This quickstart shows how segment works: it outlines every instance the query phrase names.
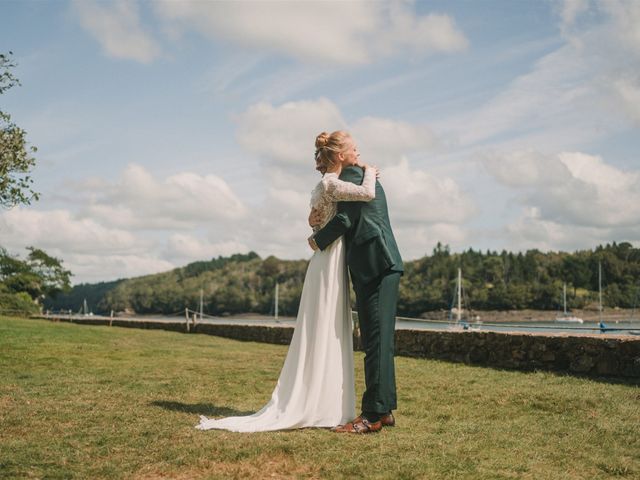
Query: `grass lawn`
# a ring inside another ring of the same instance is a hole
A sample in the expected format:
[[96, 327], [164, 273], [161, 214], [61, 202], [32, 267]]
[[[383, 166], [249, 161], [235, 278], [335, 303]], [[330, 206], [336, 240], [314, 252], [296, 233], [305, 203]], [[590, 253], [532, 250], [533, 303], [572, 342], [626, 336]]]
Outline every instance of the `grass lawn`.
[[[586, 379], [547, 373], [521, 373], [420, 359], [397, 358], [399, 405], [396, 426], [376, 435], [351, 436], [320, 429], [250, 434], [195, 430], [199, 414], [217, 416], [256, 411], [268, 400], [286, 354], [286, 347], [161, 331], [87, 326], [0, 317], [0, 478], [146, 478], [382, 478], [555, 479], [640, 478], [640, 383]], [[362, 390], [362, 354], [357, 354], [357, 392]]]

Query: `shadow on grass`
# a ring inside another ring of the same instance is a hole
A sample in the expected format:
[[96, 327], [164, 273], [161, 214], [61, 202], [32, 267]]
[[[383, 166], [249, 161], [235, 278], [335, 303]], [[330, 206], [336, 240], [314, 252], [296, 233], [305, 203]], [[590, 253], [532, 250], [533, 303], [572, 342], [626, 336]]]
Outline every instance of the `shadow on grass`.
[[401, 355], [405, 358], [424, 359], [424, 360], [440, 362], [444, 364], [450, 364], [463, 365], [474, 368], [483, 369], [490, 369], [496, 371], [510, 373], [519, 373], [527, 375], [531, 375], [540, 373], [549, 374], [558, 377], [574, 378], [615, 385], [623, 385], [627, 386], [640, 387], [640, 377], [631, 377], [611, 376], [574, 372], [568, 370], [535, 368], [519, 368], [509, 367], [487, 364], [458, 361], [444, 358]]
[[252, 411], [240, 411], [228, 407], [218, 406], [208, 403], [187, 404], [182, 402], [159, 400], [157, 400], [149, 403], [151, 405], [174, 411], [204, 415], [208, 417], [225, 416], [239, 416], [250, 415], [256, 412]]
[[594, 376], [582, 375], [574, 373], [568, 373], [565, 375], [584, 379], [591, 380], [596, 382], [617, 385], [624, 385], [629, 386], [640, 387], [640, 378], [626, 377], [616, 377], [598, 376]]
[[595, 374], [585, 374], [576, 372], [540, 369], [523, 370], [489, 367], [495, 370], [518, 372], [525, 374], [545, 373], [559, 377], [574, 378], [615, 385], [623, 385], [627, 386], [640, 387], [640, 378], [628, 377], [599, 376]]

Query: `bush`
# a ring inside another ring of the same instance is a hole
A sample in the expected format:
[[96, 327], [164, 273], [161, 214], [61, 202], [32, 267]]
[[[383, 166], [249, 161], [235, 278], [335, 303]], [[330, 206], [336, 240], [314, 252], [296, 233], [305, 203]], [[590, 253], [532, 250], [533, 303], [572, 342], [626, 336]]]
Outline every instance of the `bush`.
[[0, 312], [4, 314], [26, 316], [33, 314], [40, 313], [40, 309], [26, 292], [19, 292], [17, 293], [0, 293]]

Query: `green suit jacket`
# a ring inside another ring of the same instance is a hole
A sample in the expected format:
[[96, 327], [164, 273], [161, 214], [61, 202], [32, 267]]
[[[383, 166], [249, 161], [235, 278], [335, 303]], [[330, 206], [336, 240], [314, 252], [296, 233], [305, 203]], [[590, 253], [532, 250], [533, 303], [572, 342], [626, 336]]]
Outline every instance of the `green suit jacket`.
[[[403, 271], [403, 263], [390, 224], [385, 193], [380, 183], [376, 181], [375, 198], [368, 202], [338, 202], [336, 215], [321, 229], [313, 236], [319, 248], [323, 250], [343, 234], [345, 236], [347, 264], [353, 281], [362, 284], [369, 283], [388, 271]], [[363, 170], [359, 167], [350, 166], [343, 169], [339, 179], [360, 185], [364, 177]]]

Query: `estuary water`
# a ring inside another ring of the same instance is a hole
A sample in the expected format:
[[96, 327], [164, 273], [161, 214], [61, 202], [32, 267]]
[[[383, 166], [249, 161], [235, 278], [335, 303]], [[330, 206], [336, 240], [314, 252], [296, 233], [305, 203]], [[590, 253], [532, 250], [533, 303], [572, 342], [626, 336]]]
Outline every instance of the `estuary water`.
[[[601, 327], [598, 321], [589, 321], [585, 320], [583, 324], [540, 320], [536, 320], [500, 322], [469, 322], [468, 331], [520, 332], [614, 335], [640, 336], [640, 318], [619, 320], [604, 320], [604, 328]], [[247, 314], [247, 315], [228, 317], [214, 317], [206, 315], [201, 321], [198, 317], [197, 322], [216, 324], [241, 325], [288, 326], [295, 326], [295, 317], [281, 317], [277, 319], [268, 316]], [[395, 330], [465, 330], [464, 325], [457, 325], [453, 322], [438, 320], [428, 320], [403, 317], [397, 317]], [[164, 321], [171, 322], [180, 321], [180, 317], [148, 316], [126, 317], [141, 321]]]

